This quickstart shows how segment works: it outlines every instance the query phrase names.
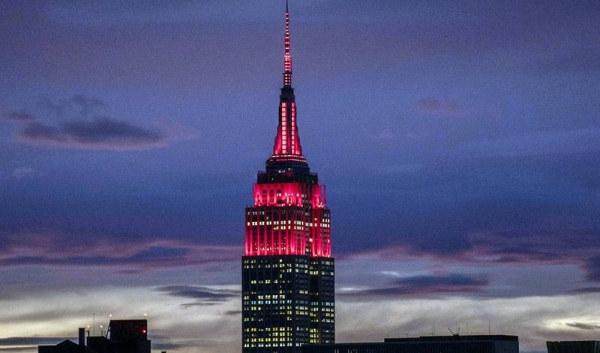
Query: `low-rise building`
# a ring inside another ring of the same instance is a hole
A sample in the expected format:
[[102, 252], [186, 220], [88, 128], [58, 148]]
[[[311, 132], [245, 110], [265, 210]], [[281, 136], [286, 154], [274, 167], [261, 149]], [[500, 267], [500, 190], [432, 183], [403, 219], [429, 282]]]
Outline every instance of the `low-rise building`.
[[600, 341], [550, 341], [546, 342], [548, 353], [600, 353]]
[[79, 328], [79, 343], [77, 344], [69, 340], [66, 340], [56, 345], [50, 345], [38, 346], [38, 353], [151, 353], [151, 341], [147, 339], [147, 320], [111, 320], [109, 324], [106, 336], [91, 336], [85, 337], [85, 328]]
[[409, 338], [386, 338], [384, 342], [354, 343], [320, 344], [304, 345], [302, 348], [302, 353], [471, 353], [475, 352], [480, 353], [519, 353], [519, 344], [517, 336], [501, 335], [466, 335], [464, 336], [454, 335], [452, 336], [425, 336]]

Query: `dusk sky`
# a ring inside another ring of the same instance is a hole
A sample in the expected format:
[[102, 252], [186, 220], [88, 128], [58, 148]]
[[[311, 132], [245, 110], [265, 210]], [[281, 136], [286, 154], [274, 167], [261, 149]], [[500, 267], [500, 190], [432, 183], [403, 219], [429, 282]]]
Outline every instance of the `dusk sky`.
[[[327, 189], [327, 205], [331, 209], [333, 253], [336, 260], [336, 334], [338, 342], [381, 341], [387, 337], [449, 334], [459, 326], [461, 334], [518, 334], [522, 352], [545, 352], [546, 340], [600, 340], [600, 1], [500, 1], [290, 0], [292, 53], [299, 129], [304, 155]], [[117, 1], [4, 1], [0, 2], [0, 321], [0, 352], [37, 352], [37, 344], [54, 344], [77, 335], [77, 328], [95, 324], [95, 333], [112, 318], [147, 318], [153, 349], [177, 353], [235, 353], [241, 350], [240, 283], [244, 236], [244, 208], [252, 203], [252, 184], [273, 149], [282, 76], [285, 0]]]

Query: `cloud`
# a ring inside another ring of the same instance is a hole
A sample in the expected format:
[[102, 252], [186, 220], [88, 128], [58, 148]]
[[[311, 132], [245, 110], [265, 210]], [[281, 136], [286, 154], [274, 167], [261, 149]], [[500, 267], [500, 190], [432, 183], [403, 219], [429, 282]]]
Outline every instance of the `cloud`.
[[129, 258], [129, 260], [135, 261], [146, 262], [151, 262], [159, 260], [161, 261], [166, 260], [172, 260], [177, 259], [184, 258], [190, 253], [190, 249], [181, 247], [176, 247], [152, 246], [139, 252]]
[[3, 234], [3, 245], [0, 249], [0, 267], [39, 266], [64, 266], [83, 267], [96, 266], [121, 268], [121, 272], [138, 272], [158, 268], [187, 266], [219, 262], [235, 261], [239, 258], [240, 250], [236, 247], [214, 246], [204, 246], [169, 240], [154, 239], [148, 242], [130, 243], [115, 239], [97, 237], [91, 238], [79, 235], [31, 234]]
[[580, 288], [572, 291], [574, 292], [572, 293], [580, 293], [584, 294], [593, 293], [600, 293], [600, 287], [588, 287], [584, 288]]
[[202, 301], [198, 301], [196, 302], [188, 303], [184, 303], [180, 305], [183, 308], [199, 307], [210, 306], [215, 306], [221, 304], [222, 302]]
[[448, 328], [461, 327], [461, 333], [466, 332], [465, 328], [468, 324], [470, 334], [498, 334], [519, 335], [520, 351], [542, 350], [546, 341], [559, 337], [563, 340], [593, 340], [599, 331], [577, 329], [564, 325], [565, 322], [589, 323], [590, 314], [598, 309], [597, 296], [591, 295], [576, 299], [571, 296], [506, 298], [470, 298], [449, 296], [437, 298], [395, 298], [385, 297], [370, 301], [345, 301], [343, 297], [336, 304], [336, 338], [341, 342], [353, 340], [364, 341], [380, 340], [385, 337], [397, 337], [404, 334], [418, 336], [431, 335], [432, 330], [444, 334], [449, 334]]
[[143, 150], [166, 146], [168, 138], [163, 132], [133, 125], [128, 122], [105, 117], [96, 117], [91, 121], [78, 121], [74, 120], [61, 123], [58, 127], [46, 125], [41, 123], [31, 123], [19, 133], [18, 140], [33, 145], [44, 145], [68, 148], [88, 149], [122, 151], [129, 150]]
[[0, 267], [29, 266], [37, 265], [64, 266], [124, 266], [145, 265], [144, 269], [148, 269], [153, 267], [180, 266], [227, 260], [227, 257], [221, 258], [215, 257], [211, 259], [193, 259], [190, 255], [190, 250], [182, 248], [164, 248], [152, 247], [130, 256], [109, 255], [101, 256], [75, 256], [72, 254], [65, 256], [56, 257], [40, 255], [38, 256], [16, 256], [0, 259]]
[[196, 139], [199, 135], [198, 131], [188, 127], [184, 127], [165, 119], [156, 122], [157, 126], [153, 128], [139, 126], [127, 121], [97, 114], [98, 110], [104, 107], [105, 103], [100, 99], [76, 93], [72, 98], [58, 100], [44, 99], [37, 103], [36, 108], [40, 116], [58, 117], [61, 121], [57, 123], [42, 122], [33, 115], [26, 112], [13, 112], [2, 115], [7, 119], [26, 123], [19, 132], [16, 137], [18, 141], [38, 146], [52, 146], [61, 148], [123, 151], [144, 150], [163, 147], [173, 140], [179, 141]]
[[5, 119], [17, 121], [31, 121], [36, 120], [34, 116], [26, 112], [22, 111], [23, 112], [13, 112], [2, 114], [2, 115]]
[[229, 310], [224, 313], [224, 315], [231, 316], [236, 316], [241, 315], [242, 312], [239, 310]]
[[352, 290], [340, 293], [343, 296], [410, 296], [427, 294], [450, 293], [469, 293], [478, 292], [488, 285], [489, 281], [485, 278], [481, 276], [473, 276], [456, 273], [451, 274], [414, 276], [410, 277], [400, 278], [391, 282], [392, 286], [381, 288], [358, 290]]
[[[553, 227], [549, 225], [519, 229], [509, 229], [493, 231], [475, 232], [469, 235], [469, 241], [475, 248], [471, 254], [474, 258], [480, 255], [490, 255], [495, 257], [494, 261], [503, 262], [555, 262], [559, 263], [570, 262], [580, 262], [582, 258], [600, 252], [600, 239], [595, 229], [560, 227]], [[589, 260], [586, 268], [592, 277], [600, 281], [600, 256]]]
[[235, 291], [223, 290], [217, 290], [206, 287], [196, 286], [166, 286], [155, 289], [158, 291], [164, 292], [172, 296], [187, 298], [216, 301], [224, 301], [230, 298], [238, 297], [239, 292]]
[[596, 324], [592, 324], [580, 323], [575, 322], [573, 323], [566, 323], [567, 326], [584, 330], [600, 330], [600, 325]]
[[487, 280], [480, 278], [472, 277], [462, 274], [447, 274], [449, 275], [433, 276], [417, 276], [399, 279], [395, 281], [397, 285], [415, 288], [451, 287], [453, 288], [462, 287], [467, 287], [487, 285]]
[[124, 258], [105, 256], [94, 256], [90, 257], [80, 256], [74, 256], [58, 258], [51, 258], [44, 256], [22, 256], [18, 257], [14, 257], [9, 259], [0, 260], [0, 266], [21, 266], [42, 265], [65, 266], [110, 266], [151, 262], [151, 259], [145, 259], [142, 261], [137, 261], [132, 258]]
[[[581, 264], [589, 274], [589, 279], [600, 280], [600, 257], [595, 257], [600, 251], [600, 238], [596, 229], [592, 227], [574, 226], [550, 223], [519, 227], [509, 227], [483, 230], [469, 229], [459, 229], [453, 234], [449, 233], [444, 242], [425, 236], [412, 238], [405, 234], [401, 244], [372, 251], [358, 252], [351, 256], [374, 255], [382, 259], [388, 259], [401, 260], [409, 255], [416, 256], [431, 255], [441, 259], [450, 259], [466, 263], [494, 262], [499, 263], [530, 263]], [[477, 210], [469, 211], [471, 215], [482, 218], [494, 209], [481, 212], [481, 217]], [[476, 228], [475, 224], [470, 228]], [[440, 234], [445, 234], [440, 230]]]
[[240, 292], [238, 291], [215, 289], [199, 286], [180, 285], [176, 286], [166, 286], [157, 288], [156, 291], [162, 292], [174, 297], [178, 297], [196, 300], [194, 302], [181, 304], [182, 307], [209, 306], [217, 305], [228, 301], [235, 298], [239, 298]]
[[459, 111], [457, 103], [453, 101], [441, 101], [437, 99], [420, 99], [415, 105], [415, 110], [421, 113], [437, 115], [447, 115], [452, 116], [457, 115]]

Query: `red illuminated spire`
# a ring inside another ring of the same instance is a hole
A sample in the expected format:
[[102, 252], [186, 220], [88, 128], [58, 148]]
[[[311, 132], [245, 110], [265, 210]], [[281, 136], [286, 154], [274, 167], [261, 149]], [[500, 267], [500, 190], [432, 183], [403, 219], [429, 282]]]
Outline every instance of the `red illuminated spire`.
[[296, 107], [294, 91], [291, 85], [292, 75], [292, 60], [290, 52], [291, 47], [290, 40], [290, 19], [288, 5], [286, 0], [286, 18], [284, 42], [284, 85], [281, 91], [279, 111], [279, 123], [272, 156], [267, 162], [267, 168], [272, 167], [280, 170], [292, 168], [296, 168], [309, 169], [306, 160], [302, 154], [296, 118]]
[[290, 46], [291, 48], [290, 39], [290, 26], [288, 5], [288, 1], [286, 0], [286, 20], [285, 37], [284, 41], [285, 45], [284, 56], [284, 86], [291, 86], [292, 70], [292, 60], [290, 52]]

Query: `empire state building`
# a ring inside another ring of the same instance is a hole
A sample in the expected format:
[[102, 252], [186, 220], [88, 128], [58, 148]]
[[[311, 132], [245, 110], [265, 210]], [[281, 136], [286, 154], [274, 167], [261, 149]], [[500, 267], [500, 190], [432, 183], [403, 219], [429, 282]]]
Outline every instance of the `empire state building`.
[[254, 205], [245, 209], [245, 255], [242, 259], [242, 342], [244, 353], [300, 352], [302, 344], [315, 343], [334, 343], [335, 333], [334, 264], [331, 252], [330, 213], [326, 205], [325, 186], [319, 184], [318, 175], [311, 172], [308, 164], [302, 153], [297, 123], [297, 110], [292, 82], [292, 60], [290, 52], [290, 21], [289, 12], [286, 3], [285, 39], [283, 85], [280, 96], [278, 126], [272, 155], [266, 162], [266, 170], [258, 173], [257, 181], [253, 186]]

